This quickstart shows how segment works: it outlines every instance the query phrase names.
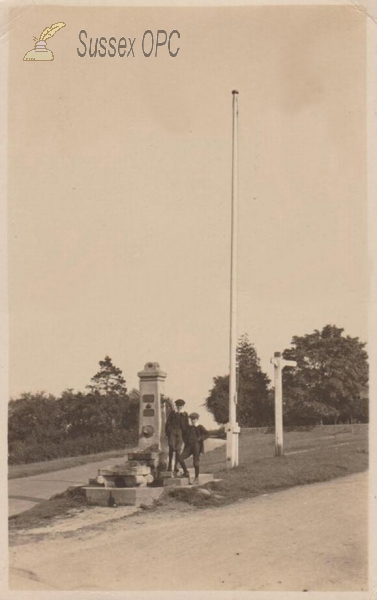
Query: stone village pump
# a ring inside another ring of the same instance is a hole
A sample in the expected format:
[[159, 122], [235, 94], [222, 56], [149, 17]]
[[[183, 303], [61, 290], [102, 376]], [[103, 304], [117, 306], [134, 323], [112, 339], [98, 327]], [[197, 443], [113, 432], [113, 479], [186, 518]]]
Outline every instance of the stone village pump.
[[[171, 472], [166, 471], [167, 443], [165, 436], [166, 404], [163, 397], [164, 383], [167, 376], [157, 362], [148, 362], [142, 371], [138, 372], [139, 380], [140, 399], [139, 420], [139, 435], [138, 446], [127, 453], [125, 463], [104, 469], [99, 469], [97, 478], [89, 480], [89, 486], [84, 488], [88, 502], [92, 504], [107, 505], [121, 504], [130, 505], [150, 504], [162, 494], [164, 486], [189, 485], [189, 478], [183, 477], [178, 479], [173, 477]], [[213, 474], [201, 474], [198, 479], [201, 484], [213, 480]]]

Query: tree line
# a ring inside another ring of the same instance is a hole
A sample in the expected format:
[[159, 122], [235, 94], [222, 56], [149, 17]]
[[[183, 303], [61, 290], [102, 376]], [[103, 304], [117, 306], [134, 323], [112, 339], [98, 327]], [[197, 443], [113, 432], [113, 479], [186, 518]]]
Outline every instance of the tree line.
[[35, 462], [70, 456], [76, 456], [121, 448], [137, 442], [138, 405], [131, 402], [127, 392], [127, 386], [121, 370], [114, 365], [110, 357], [106, 356], [104, 360], [99, 362], [100, 369], [92, 378], [84, 393], [67, 389], [58, 397], [42, 392], [21, 394], [19, 398], [10, 401], [8, 412], [8, 464], [18, 464]]
[[[83, 393], [67, 389], [58, 397], [44, 393], [24, 393], [9, 402], [8, 417], [8, 451], [10, 464], [19, 464], [118, 449], [137, 443], [139, 403], [130, 400], [122, 371], [114, 365], [110, 357], [106, 356]], [[303, 336], [293, 336], [291, 347], [284, 350], [283, 357], [297, 362], [297, 369], [283, 369], [283, 417], [285, 426], [309, 426], [319, 424], [368, 421], [368, 358], [365, 346], [359, 339], [344, 335], [344, 330], [332, 325], [327, 325], [322, 329]], [[246, 334], [239, 339], [237, 354], [237, 382], [238, 394], [237, 419], [240, 427], [269, 427], [274, 425], [274, 392], [269, 377], [262, 371], [257, 351]], [[213, 377], [213, 385], [205, 402], [205, 407], [220, 425], [228, 422], [229, 375]]]
[[[331, 325], [326, 325], [321, 331], [317, 330], [310, 334], [293, 337], [291, 347], [284, 350], [283, 358], [297, 361], [297, 369], [283, 369], [283, 417], [285, 426], [298, 426], [368, 421], [368, 357], [364, 343], [357, 338], [343, 335], [344, 329]], [[262, 371], [257, 353], [254, 346], [245, 333], [240, 339], [237, 351], [237, 384], [238, 392], [237, 419], [240, 427], [262, 427], [274, 425], [274, 392], [269, 377]], [[228, 422], [229, 375], [213, 378], [213, 386], [205, 402], [205, 406], [219, 424]]]

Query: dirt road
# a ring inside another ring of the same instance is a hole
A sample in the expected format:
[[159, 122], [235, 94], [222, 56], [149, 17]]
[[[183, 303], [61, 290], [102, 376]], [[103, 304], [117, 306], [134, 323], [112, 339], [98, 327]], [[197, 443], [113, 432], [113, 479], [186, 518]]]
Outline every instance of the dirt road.
[[266, 591], [343, 590], [367, 590], [367, 473], [361, 473], [329, 482], [291, 489], [216, 509], [177, 511], [140, 512], [132, 517], [110, 522], [101, 530], [78, 530], [72, 538], [52, 533], [47, 539], [10, 548], [10, 588], [16, 590], [260, 590]]

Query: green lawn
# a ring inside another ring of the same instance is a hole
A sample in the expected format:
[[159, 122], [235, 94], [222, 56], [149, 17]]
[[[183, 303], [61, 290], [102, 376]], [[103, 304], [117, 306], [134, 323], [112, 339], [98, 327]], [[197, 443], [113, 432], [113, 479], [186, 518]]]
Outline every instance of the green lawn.
[[[225, 445], [201, 456], [201, 472], [211, 472], [221, 481], [209, 483], [202, 487], [209, 491], [204, 495], [197, 486], [169, 489], [166, 493], [167, 502], [174, 500], [182, 501], [198, 508], [214, 507], [300, 485], [329, 480], [338, 477], [368, 470], [368, 425], [354, 428], [354, 433], [348, 428], [339, 428], [335, 435], [329, 435], [320, 428], [307, 432], [291, 432], [284, 435], [285, 457], [274, 457], [274, 435], [259, 433], [240, 435], [240, 463], [238, 467], [227, 471], [225, 467]], [[10, 518], [9, 523], [10, 532], [33, 527], [65, 514], [72, 508], [85, 505], [85, 499], [80, 490], [76, 489], [44, 502], [25, 512]], [[165, 503], [163, 499], [156, 504]]]
[[310, 432], [296, 432], [286, 433], [284, 437], [285, 456], [281, 457], [274, 457], [274, 434], [255, 434], [240, 436], [239, 458], [239, 467], [226, 471], [225, 466], [225, 447], [220, 447], [201, 458], [201, 472], [211, 472], [222, 481], [207, 484], [206, 487], [212, 494], [204, 497], [197, 488], [180, 489], [176, 488], [168, 492], [170, 496], [197, 506], [220, 505], [230, 503], [242, 499], [276, 491], [295, 486], [333, 479], [342, 476], [366, 470], [368, 466], [368, 426], [355, 428], [354, 434], [350, 429], [345, 428], [334, 435], [328, 435], [319, 428]]

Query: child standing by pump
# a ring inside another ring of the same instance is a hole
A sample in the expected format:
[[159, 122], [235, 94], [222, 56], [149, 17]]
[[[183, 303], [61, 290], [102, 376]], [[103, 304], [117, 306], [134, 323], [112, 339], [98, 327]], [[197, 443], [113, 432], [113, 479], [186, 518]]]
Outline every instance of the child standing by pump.
[[187, 469], [184, 461], [192, 455], [195, 472], [195, 478], [193, 482], [195, 484], [199, 484], [200, 454], [204, 453], [204, 442], [210, 435], [209, 433], [202, 425], [198, 424], [199, 417], [199, 413], [192, 413], [188, 416], [190, 423], [186, 431], [185, 444], [181, 457], [180, 463], [184, 469], [184, 472], [187, 473]]

